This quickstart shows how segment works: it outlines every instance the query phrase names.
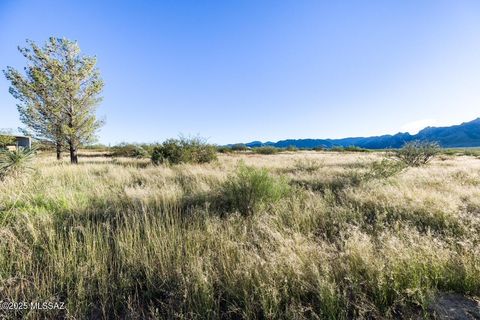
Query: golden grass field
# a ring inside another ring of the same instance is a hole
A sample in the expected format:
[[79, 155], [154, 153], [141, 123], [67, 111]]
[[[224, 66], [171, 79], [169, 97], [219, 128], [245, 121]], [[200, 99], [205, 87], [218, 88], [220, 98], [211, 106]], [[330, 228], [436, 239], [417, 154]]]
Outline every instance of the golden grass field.
[[[429, 304], [438, 292], [455, 292], [469, 296], [480, 296], [480, 159], [472, 156], [440, 156], [427, 166], [391, 173], [382, 171], [390, 162], [381, 163], [384, 153], [309, 152], [303, 151], [270, 155], [236, 154], [221, 155], [215, 163], [199, 165], [153, 166], [148, 159], [110, 158], [94, 152], [80, 154], [80, 164], [76, 166], [54, 160], [53, 155], [43, 154], [36, 159], [29, 174], [0, 181], [0, 301], [63, 301], [66, 309], [0, 311], [7, 318], [47, 318], [204, 319], [306, 319], [399, 318], [426, 317]], [[229, 181], [238, 181], [237, 166], [267, 168], [272, 188], [285, 188], [280, 198], [261, 200], [248, 216], [240, 214], [230, 207], [221, 205]]]

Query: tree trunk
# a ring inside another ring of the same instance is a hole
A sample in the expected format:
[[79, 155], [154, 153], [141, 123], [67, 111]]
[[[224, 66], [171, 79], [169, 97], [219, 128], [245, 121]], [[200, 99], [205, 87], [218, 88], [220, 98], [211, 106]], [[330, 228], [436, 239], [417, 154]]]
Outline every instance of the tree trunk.
[[77, 147], [75, 145], [71, 144], [70, 145], [70, 150], [69, 148], [70, 154], [71, 165], [72, 164], [78, 164], [78, 160]]
[[56, 152], [57, 160], [61, 160], [62, 158], [61, 151], [62, 153], [62, 146], [61, 144], [57, 142], [56, 145]]

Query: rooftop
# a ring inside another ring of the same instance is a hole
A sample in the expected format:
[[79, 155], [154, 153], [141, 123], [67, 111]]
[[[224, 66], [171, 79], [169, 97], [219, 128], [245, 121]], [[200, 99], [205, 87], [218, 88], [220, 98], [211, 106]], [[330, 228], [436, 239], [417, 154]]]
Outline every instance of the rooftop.
[[0, 133], [0, 136], [11, 136], [17, 138], [31, 138], [30, 136], [20, 135], [14, 134], [4, 133]]

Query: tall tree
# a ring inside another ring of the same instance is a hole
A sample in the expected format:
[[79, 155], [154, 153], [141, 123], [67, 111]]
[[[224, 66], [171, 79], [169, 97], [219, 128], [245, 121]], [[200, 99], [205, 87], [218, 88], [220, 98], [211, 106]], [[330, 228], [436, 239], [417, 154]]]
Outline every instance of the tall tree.
[[60, 83], [60, 88], [62, 100], [62, 112], [64, 119], [62, 130], [69, 148], [71, 163], [78, 163], [78, 158], [77, 153], [79, 145], [93, 142], [95, 138], [95, 132], [103, 125], [103, 121], [98, 120], [95, 113], [96, 107], [102, 100], [100, 96], [104, 84], [96, 67], [96, 57], [81, 56], [78, 44], [66, 39], [53, 39], [53, 44], [61, 58], [58, 60], [62, 62], [61, 73], [57, 79]]
[[96, 65], [96, 58], [82, 55], [77, 43], [64, 38], [55, 38], [51, 37], [42, 49], [29, 40], [30, 48], [20, 48], [20, 52], [30, 61], [30, 65], [26, 68], [27, 76], [23, 76], [12, 68], [8, 68], [5, 74], [12, 83], [11, 91], [14, 96], [21, 101], [19, 108], [21, 119], [27, 126], [39, 135], [56, 142], [57, 147], [57, 155], [64, 143], [68, 146], [71, 163], [78, 163], [78, 157], [77, 152], [80, 145], [94, 141], [96, 132], [103, 123], [96, 118], [95, 110], [101, 99], [100, 94], [103, 88], [103, 83]]
[[18, 48], [21, 53], [27, 60], [27, 67], [25, 67], [25, 75], [10, 67], [4, 72], [7, 79], [11, 81], [10, 93], [20, 102], [17, 105], [21, 120], [27, 127], [25, 131], [33, 134], [36, 138], [49, 141], [56, 145], [57, 159], [61, 160], [61, 155], [62, 147], [65, 141], [62, 131], [62, 118], [61, 107], [58, 103], [59, 99], [57, 95], [55, 81], [55, 63], [52, 54], [51, 48], [48, 44], [43, 48], [41, 48], [31, 41], [26, 40], [29, 47]]

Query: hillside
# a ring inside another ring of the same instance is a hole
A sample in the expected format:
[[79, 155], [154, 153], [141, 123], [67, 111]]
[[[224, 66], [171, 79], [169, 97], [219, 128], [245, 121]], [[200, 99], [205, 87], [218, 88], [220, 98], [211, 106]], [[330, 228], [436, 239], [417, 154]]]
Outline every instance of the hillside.
[[348, 146], [356, 146], [371, 149], [379, 149], [396, 148], [400, 147], [406, 142], [413, 140], [425, 140], [436, 141], [443, 147], [480, 147], [480, 117], [474, 120], [457, 125], [446, 127], [429, 127], [425, 128], [418, 133], [414, 135], [407, 133], [399, 133], [392, 135], [387, 135], [367, 137], [353, 137], [338, 139], [289, 139], [276, 142], [268, 142], [264, 143], [256, 141], [245, 144], [250, 147], [269, 146], [273, 146], [281, 148], [292, 146], [299, 148], [311, 148], [322, 147], [329, 148], [339, 146], [347, 147]]

